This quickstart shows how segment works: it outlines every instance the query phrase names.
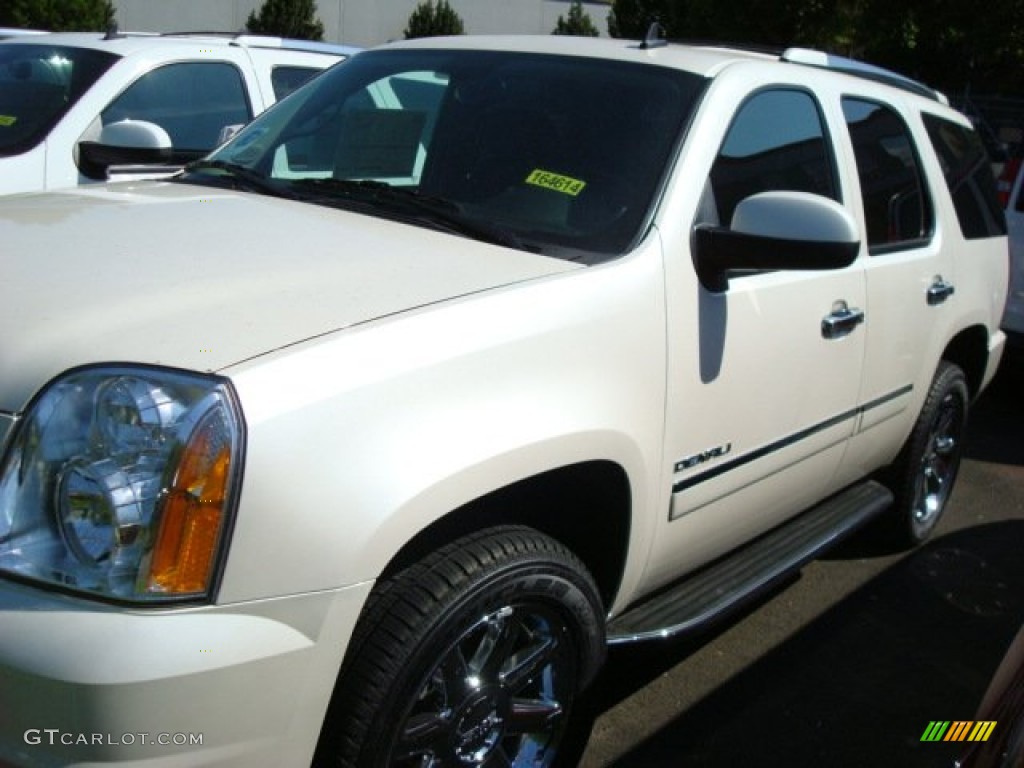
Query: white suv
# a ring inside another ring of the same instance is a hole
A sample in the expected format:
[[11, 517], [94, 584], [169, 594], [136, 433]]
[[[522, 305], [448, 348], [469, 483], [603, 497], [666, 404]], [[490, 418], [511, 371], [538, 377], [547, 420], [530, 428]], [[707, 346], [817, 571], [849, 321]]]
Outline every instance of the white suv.
[[165, 35], [110, 33], [74, 33], [22, 36], [0, 42], [0, 194], [42, 191], [109, 179], [170, 173], [213, 149], [219, 141], [313, 75], [356, 52], [348, 47], [260, 36]]
[[1007, 236], [989, 164], [969, 122], [933, 91], [898, 76], [802, 49], [778, 55], [666, 44], [654, 36], [643, 42], [547, 37], [425, 39], [363, 52], [272, 108], [217, 151], [172, 180], [99, 186], [0, 201], [0, 697], [0, 763], [22, 765], [111, 763], [240, 766], [550, 766], [562, 758], [567, 724], [612, 643], [649, 641], [705, 627], [868, 520], [881, 515], [906, 542], [931, 534], [955, 482], [969, 404], [994, 375], [1006, 339], [998, 327], [1007, 288]]

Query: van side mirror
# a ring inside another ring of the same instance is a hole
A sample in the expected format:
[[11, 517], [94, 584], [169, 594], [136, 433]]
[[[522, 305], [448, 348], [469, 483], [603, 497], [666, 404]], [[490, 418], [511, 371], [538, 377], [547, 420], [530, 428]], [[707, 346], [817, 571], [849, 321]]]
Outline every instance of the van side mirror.
[[860, 251], [860, 239], [856, 224], [845, 208], [835, 201], [816, 194], [791, 191], [769, 191], [750, 196], [736, 205], [730, 228], [700, 224], [694, 230], [694, 256], [698, 277], [708, 290], [719, 292], [727, 289], [729, 272], [737, 270], [826, 270], [843, 268], [853, 263]]
[[[90, 179], [105, 180], [112, 166], [122, 165], [135, 166], [167, 166], [172, 160], [173, 145], [170, 137], [162, 127], [151, 122], [138, 120], [124, 120], [103, 126], [97, 141], [82, 141], [78, 143], [80, 169]], [[175, 168], [168, 168], [168, 173]]]

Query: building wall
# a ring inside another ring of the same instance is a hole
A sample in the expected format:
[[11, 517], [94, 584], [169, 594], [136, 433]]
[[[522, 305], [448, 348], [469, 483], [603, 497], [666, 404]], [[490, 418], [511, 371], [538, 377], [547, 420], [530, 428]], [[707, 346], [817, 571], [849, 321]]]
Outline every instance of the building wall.
[[[120, 29], [135, 31], [242, 31], [250, 13], [262, 4], [262, 0], [113, 0]], [[370, 46], [401, 38], [410, 15], [420, 0], [317, 0], [318, 15], [325, 28], [324, 40], [360, 46]], [[548, 34], [553, 30], [560, 15], [566, 16], [569, 6], [568, 0], [448, 0], [464, 21], [466, 32], [472, 34]], [[585, 4], [585, 10], [602, 34], [607, 34], [606, 18], [609, 6], [599, 1]]]

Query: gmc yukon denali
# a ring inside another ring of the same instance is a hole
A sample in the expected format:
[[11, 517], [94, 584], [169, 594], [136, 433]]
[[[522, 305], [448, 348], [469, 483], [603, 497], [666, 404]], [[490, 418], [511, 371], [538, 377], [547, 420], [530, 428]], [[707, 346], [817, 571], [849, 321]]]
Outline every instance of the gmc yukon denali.
[[565, 760], [566, 728], [611, 645], [675, 636], [706, 626], [874, 517], [911, 545], [932, 532], [954, 488], [969, 404], [994, 375], [1006, 339], [998, 327], [1006, 295], [1008, 248], [989, 163], [969, 122], [938, 93], [894, 73], [804, 48], [773, 54], [666, 43], [654, 33], [642, 42], [546, 37], [427, 39], [365, 51], [282, 100], [220, 148], [171, 179], [86, 187], [0, 200], [0, 762], [5, 765], [260, 766], [551, 766]]

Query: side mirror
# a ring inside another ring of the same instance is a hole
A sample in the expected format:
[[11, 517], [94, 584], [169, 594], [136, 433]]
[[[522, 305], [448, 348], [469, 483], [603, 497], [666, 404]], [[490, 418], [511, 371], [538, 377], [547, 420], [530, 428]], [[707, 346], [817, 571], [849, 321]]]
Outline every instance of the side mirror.
[[172, 159], [173, 147], [170, 137], [165, 130], [158, 125], [145, 121], [125, 120], [103, 126], [97, 141], [82, 141], [78, 143], [80, 169], [88, 178], [105, 180], [112, 166], [120, 165], [137, 166], [166, 166]]
[[216, 143], [216, 147], [219, 147], [231, 139], [245, 127], [245, 123], [237, 123], [223, 126], [220, 131]]
[[711, 291], [724, 291], [728, 285], [728, 272], [735, 270], [823, 270], [843, 268], [853, 263], [860, 250], [859, 232], [853, 218], [839, 203], [819, 195], [790, 191], [772, 191], [751, 195], [736, 206], [730, 228], [699, 225], [694, 230], [695, 261], [698, 275], [703, 285]]

